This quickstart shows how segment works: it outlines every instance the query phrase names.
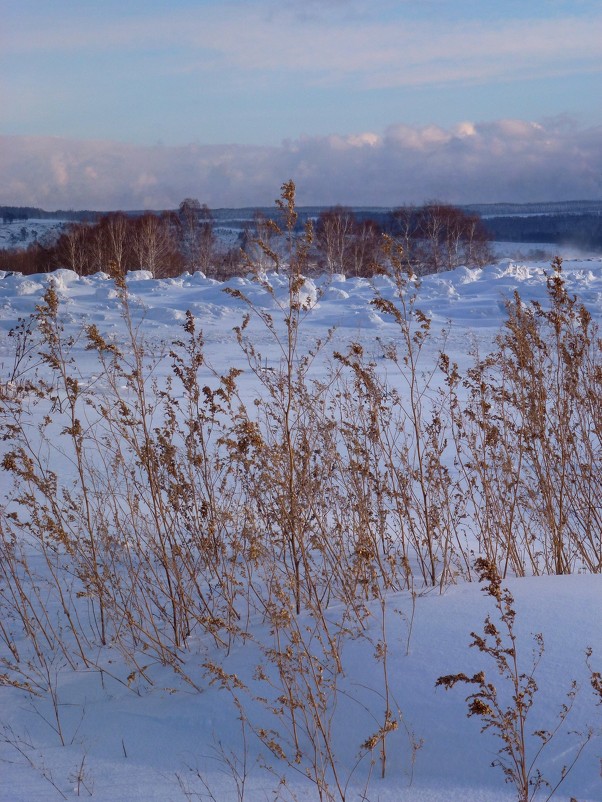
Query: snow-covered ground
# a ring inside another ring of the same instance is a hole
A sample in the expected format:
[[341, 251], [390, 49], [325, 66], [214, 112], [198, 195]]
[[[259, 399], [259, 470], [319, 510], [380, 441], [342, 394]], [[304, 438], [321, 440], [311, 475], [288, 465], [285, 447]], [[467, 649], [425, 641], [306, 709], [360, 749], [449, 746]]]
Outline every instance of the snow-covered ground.
[[[90, 796], [99, 802], [176, 802], [180, 800], [317, 800], [316, 789], [298, 773], [275, 762], [247, 730], [246, 751], [239, 716], [228, 693], [204, 680], [200, 663], [213, 657], [212, 646], [200, 640], [189, 645], [185, 670], [202, 685], [201, 693], [178, 685], [170, 668], [152, 667], [153, 686], [139, 678], [129, 683], [96, 671], [73, 671], [55, 664], [58, 700], [66, 745], [61, 747], [53, 727], [52, 702], [0, 684], [0, 801], [37, 802]], [[473, 630], [480, 633], [489, 602], [477, 584], [460, 584], [445, 591], [420, 594], [415, 600], [403, 592], [391, 597], [386, 621], [391, 652], [390, 687], [417, 749], [413, 755], [407, 731], [390, 735], [386, 778], [381, 780], [376, 765], [369, 781], [369, 759], [353, 769], [361, 744], [375, 727], [368, 709], [383, 707], [368, 641], [349, 644], [332, 745], [343, 777], [350, 780], [346, 799], [394, 802], [509, 802], [517, 797], [492, 765], [500, 744], [490, 732], [481, 735], [477, 718], [467, 718], [464, 686], [448, 691], [434, 687], [439, 675], [493, 669], [477, 650], [468, 648]], [[591, 691], [584, 651], [591, 646], [593, 668], [602, 668], [602, 574], [510, 579], [507, 583], [516, 600], [519, 653], [525, 667], [530, 664], [534, 633], [542, 632], [546, 647], [535, 677], [539, 687], [528, 726], [534, 730], [553, 727], [573, 678], [581, 688], [566, 724], [544, 755], [541, 768], [552, 779], [558, 775], [589, 727], [596, 731], [555, 799], [602, 802], [602, 710]], [[545, 300], [545, 278], [550, 263], [506, 259], [480, 270], [460, 269], [424, 278], [418, 291], [418, 305], [433, 321], [433, 330], [447, 329], [446, 350], [464, 368], [471, 345], [486, 353], [503, 321], [505, 301], [517, 288], [525, 301]], [[154, 348], [178, 338], [188, 309], [204, 331], [208, 359], [223, 374], [229, 366], [246, 368], [232, 330], [241, 320], [245, 305], [223, 292], [225, 285], [197, 274], [162, 281], [142, 272], [129, 274], [127, 284], [134, 322]], [[119, 341], [124, 328], [113, 282], [104, 274], [81, 278], [66, 270], [47, 275], [28, 276], [0, 273], [0, 374], [5, 381], [14, 368], [13, 340], [8, 332], [35, 310], [50, 282], [58, 291], [65, 330], [75, 338], [74, 354], [83, 379], [94, 380], [95, 363], [80, 336], [84, 325], [95, 323], [102, 334]], [[311, 310], [303, 325], [304, 346], [335, 326], [331, 350], [354, 341], [377, 354], [376, 338], [394, 338], [396, 328], [369, 304], [375, 290], [369, 280], [336, 277], [308, 280], [304, 287]], [[566, 259], [563, 270], [569, 291], [577, 295], [598, 323], [602, 322], [602, 257]], [[285, 294], [286, 279], [271, 274], [274, 298], [248, 277], [227, 282], [260, 305], [277, 312], [276, 299]], [[224, 659], [224, 670], [252, 683], [257, 647], [238, 643]], [[250, 331], [267, 362], [278, 358], [265, 331], [252, 322]], [[114, 654], [109, 670], [124, 681], [128, 671]], [[384, 297], [393, 297], [393, 286], [382, 276], [374, 282]], [[232, 778], [247, 763], [244, 797]], [[249, 701], [252, 716], [269, 727], [266, 711]], [[0, 496], [10, 491], [6, 472], [0, 473]], [[254, 392], [253, 379], [242, 375], [243, 392]], [[167, 358], [154, 374], [159, 381], [169, 367]], [[263, 623], [256, 621], [254, 633], [260, 642]], [[439, 337], [435, 337], [430, 353], [433, 360]], [[535, 799], [547, 799], [545, 788]]]
[[47, 244], [54, 242], [58, 237], [66, 224], [64, 220], [44, 219], [15, 220], [10, 223], [0, 223], [0, 249], [24, 249], [36, 242]]

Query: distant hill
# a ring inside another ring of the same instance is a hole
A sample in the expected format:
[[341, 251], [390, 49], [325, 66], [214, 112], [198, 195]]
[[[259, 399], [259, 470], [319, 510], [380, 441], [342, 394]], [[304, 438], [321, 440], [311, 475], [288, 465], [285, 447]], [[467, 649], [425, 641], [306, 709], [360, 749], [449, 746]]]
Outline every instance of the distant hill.
[[34, 207], [0, 206], [0, 218], [4, 224], [8, 224], [32, 219], [39, 220], [53, 220], [87, 222], [95, 221], [105, 213], [87, 210], [65, 210], [47, 211], [40, 208]]
[[466, 211], [472, 211], [484, 218], [495, 217], [520, 216], [565, 215], [578, 215], [587, 214], [598, 215], [602, 214], [602, 200], [598, 201], [585, 200], [587, 201], [571, 201], [528, 203], [524, 204], [510, 203], [481, 204], [469, 205], [461, 207]]

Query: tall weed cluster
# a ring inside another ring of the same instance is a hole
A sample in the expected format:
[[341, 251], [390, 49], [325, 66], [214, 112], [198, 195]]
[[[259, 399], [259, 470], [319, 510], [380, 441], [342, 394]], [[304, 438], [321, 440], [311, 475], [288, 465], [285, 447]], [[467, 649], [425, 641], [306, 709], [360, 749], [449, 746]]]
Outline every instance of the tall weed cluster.
[[568, 293], [562, 274], [561, 259], [556, 258], [547, 279], [547, 306], [535, 302], [527, 306], [517, 293], [506, 303], [507, 319], [497, 341], [497, 350], [483, 359], [478, 359], [463, 381], [469, 392], [468, 406], [462, 409], [454, 395], [460, 378], [447, 365], [447, 379], [452, 393], [451, 420], [456, 456], [464, 476], [463, 487], [470, 501], [472, 531], [479, 543], [479, 552], [497, 565], [502, 575], [565, 574], [581, 571], [595, 573], [602, 571], [601, 507], [600, 503], [602, 438], [600, 394], [602, 389], [601, 339], [587, 309]]
[[[293, 182], [285, 184], [279, 204], [288, 251], [283, 258], [259, 240], [264, 259], [287, 276], [287, 293], [278, 297], [263, 268], [254, 275], [274, 301], [273, 314], [237, 290], [229, 290], [248, 306], [235, 335], [259, 388], [251, 403], [239, 397], [237, 369], [216, 370], [208, 363], [198, 322], [188, 313], [180, 339], [162, 353], [151, 352], [131, 319], [126, 281], [115, 281], [128, 337], [117, 343], [92, 324], [81, 334], [98, 367], [92, 385], [78, 374], [74, 340], [64, 333], [58, 296], [51, 285], [34, 317], [16, 332], [16, 370], [0, 388], [3, 469], [15, 478], [0, 519], [0, 638], [3, 650], [1, 682], [56, 698], [56, 675], [64, 667], [107, 670], [103, 647], [119, 650], [129, 667], [128, 685], [152, 681], [152, 664], [169, 665], [182, 682], [199, 687], [184, 659], [192, 640], [206, 638], [222, 653], [254, 637], [251, 622], [264, 621], [270, 637], [256, 644], [261, 656], [254, 700], [271, 709], [273, 729], [246, 722], [271, 754], [310, 777], [324, 799], [344, 799], [348, 781], [333, 750], [337, 698], [346, 671], [347, 645], [360, 638], [372, 639], [378, 704], [359, 750], [385, 772], [388, 736], [404, 724], [389, 678], [390, 645], [385, 622], [391, 591], [420, 591], [470, 579], [475, 556], [488, 560], [501, 576], [602, 570], [602, 481], [602, 344], [586, 310], [567, 293], [558, 259], [548, 279], [548, 305], [525, 305], [517, 293], [507, 304], [508, 317], [493, 354], [476, 359], [465, 377], [443, 352], [436, 367], [423, 359], [432, 323], [416, 304], [416, 280], [405, 272], [403, 254], [393, 241], [384, 240], [383, 270], [396, 285], [394, 301], [375, 290], [373, 306], [397, 326], [395, 343], [381, 343], [391, 382], [357, 342], [335, 354], [326, 378], [311, 371], [324, 342], [305, 348], [302, 327], [312, 305], [303, 276], [313, 239], [311, 226], [297, 236]], [[209, 680], [227, 687], [242, 712], [251, 689], [212, 658], [205, 666]], [[250, 334], [250, 320], [259, 321], [279, 358], [269, 364]], [[171, 360], [170, 378], [160, 385], [152, 378], [159, 360]], [[27, 370], [29, 356], [43, 362], [44, 370]], [[54, 725], [63, 741], [58, 703]], [[56, 464], [71, 466], [63, 476]], [[408, 730], [413, 750], [420, 745]], [[378, 615], [377, 629], [366, 623]]]

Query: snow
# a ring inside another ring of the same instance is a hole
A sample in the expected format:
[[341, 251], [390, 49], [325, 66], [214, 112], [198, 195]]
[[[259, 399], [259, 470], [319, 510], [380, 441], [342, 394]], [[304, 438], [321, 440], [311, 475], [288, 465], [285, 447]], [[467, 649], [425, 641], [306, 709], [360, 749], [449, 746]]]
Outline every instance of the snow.
[[[138, 676], [126, 682], [127, 670], [118, 654], [102, 655], [106, 671], [71, 671], [57, 657], [54, 666], [66, 745], [62, 747], [53, 728], [51, 701], [0, 685], [0, 802], [40, 802], [89, 796], [98, 802], [160, 802], [203, 799], [240, 800], [228, 762], [243, 760], [244, 753], [240, 718], [228, 692], [208, 683], [200, 666], [217, 655], [217, 648], [193, 635], [186, 656], [186, 671], [203, 687], [200, 692], [182, 685], [169, 667], [151, 666], [153, 686]], [[390, 737], [387, 776], [382, 781], [375, 765], [365, 798], [361, 795], [368, 779], [368, 761], [351, 772], [362, 741], [375, 729], [369, 708], [382, 709], [381, 684], [368, 643], [361, 639], [345, 647], [346, 670], [334, 720], [333, 748], [341, 757], [343, 774], [351, 776], [348, 798], [387, 802], [509, 802], [516, 798], [492, 764], [498, 744], [490, 733], [481, 735], [477, 718], [467, 718], [464, 686], [448, 691], [434, 687], [439, 675], [461, 672], [471, 674], [483, 667], [484, 657], [469, 647], [472, 631], [480, 631], [491, 602], [476, 583], [420, 594], [398, 593], [389, 597], [386, 621], [390, 639], [392, 689], [407, 726], [420, 745], [413, 764], [407, 734], [399, 731]], [[572, 679], [581, 686], [567, 729], [583, 732], [592, 726], [597, 732], [554, 799], [598, 802], [602, 801], [602, 715], [589, 688], [585, 649], [592, 647], [594, 668], [602, 665], [602, 574], [513, 578], [506, 583], [515, 597], [519, 648], [528, 665], [535, 633], [542, 632], [546, 648], [536, 676], [539, 689], [532, 715], [539, 727], [552, 726]], [[286, 278], [272, 273], [263, 277], [271, 292], [247, 276], [223, 284], [198, 273], [160, 281], [142, 270], [128, 275], [127, 288], [134, 323], [156, 350], [179, 338], [186, 311], [191, 310], [203, 330], [208, 358], [223, 373], [231, 366], [246, 368], [233, 332], [247, 308], [243, 300], [224, 293], [225, 288], [240, 290], [281, 324], [286, 298]], [[485, 354], [503, 322], [504, 302], [517, 288], [525, 301], [544, 300], [547, 263], [506, 259], [495, 265], [424, 277], [418, 289], [418, 306], [433, 318], [433, 330], [447, 329], [446, 349], [463, 366], [472, 347]], [[64, 269], [50, 275], [25, 276], [0, 272], [0, 374], [8, 377], [13, 365], [11, 329], [35, 310], [50, 283], [58, 290], [66, 333], [75, 337], [74, 352], [83, 379], [93, 384], [97, 367], [80, 334], [90, 322], [119, 342], [124, 326], [113, 281], [104, 273], [82, 278]], [[395, 326], [368, 305], [375, 291], [372, 281], [339, 275], [307, 279], [302, 294], [309, 311], [303, 325], [305, 347], [336, 326], [327, 354], [353, 341], [376, 353], [375, 337], [394, 338]], [[247, 733], [249, 766], [244, 793], [246, 801], [318, 799], [311, 783], [269, 758], [252, 734]], [[596, 322], [602, 323], [602, 257], [566, 259], [563, 269], [568, 288], [587, 306]], [[255, 643], [235, 644], [223, 661], [225, 670], [242, 678], [252, 687], [263, 623], [253, 623]], [[579, 737], [561, 732], [542, 767], [553, 775], [568, 759]], [[248, 331], [268, 361], [279, 359], [265, 331], [253, 320]], [[271, 720], [262, 705], [248, 699], [251, 719], [268, 728]], [[393, 283], [381, 276], [374, 282], [384, 297], [394, 297]], [[246, 372], [241, 379], [243, 392], [251, 393], [255, 380]], [[167, 359], [157, 365], [154, 376], [160, 383], [169, 367]], [[9, 491], [6, 472], [0, 473], [0, 497]], [[273, 769], [262, 767], [262, 757]]]
[[0, 223], [0, 249], [24, 249], [37, 242], [44, 244], [52, 243], [58, 238], [66, 224], [65, 220], [43, 219], [32, 218], [24, 220], [15, 220], [11, 223]]

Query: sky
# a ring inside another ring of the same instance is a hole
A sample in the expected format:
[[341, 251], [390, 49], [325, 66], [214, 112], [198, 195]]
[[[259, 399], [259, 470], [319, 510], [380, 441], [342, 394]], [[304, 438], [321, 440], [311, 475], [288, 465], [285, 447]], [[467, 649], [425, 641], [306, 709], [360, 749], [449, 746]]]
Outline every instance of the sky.
[[433, 198], [458, 203], [602, 198], [602, 3], [596, 0], [262, 0], [19, 0], [0, 0], [0, 204], [37, 205], [47, 208], [171, 208], [190, 195], [214, 207], [270, 205], [284, 180], [295, 179], [301, 204], [399, 205]]

